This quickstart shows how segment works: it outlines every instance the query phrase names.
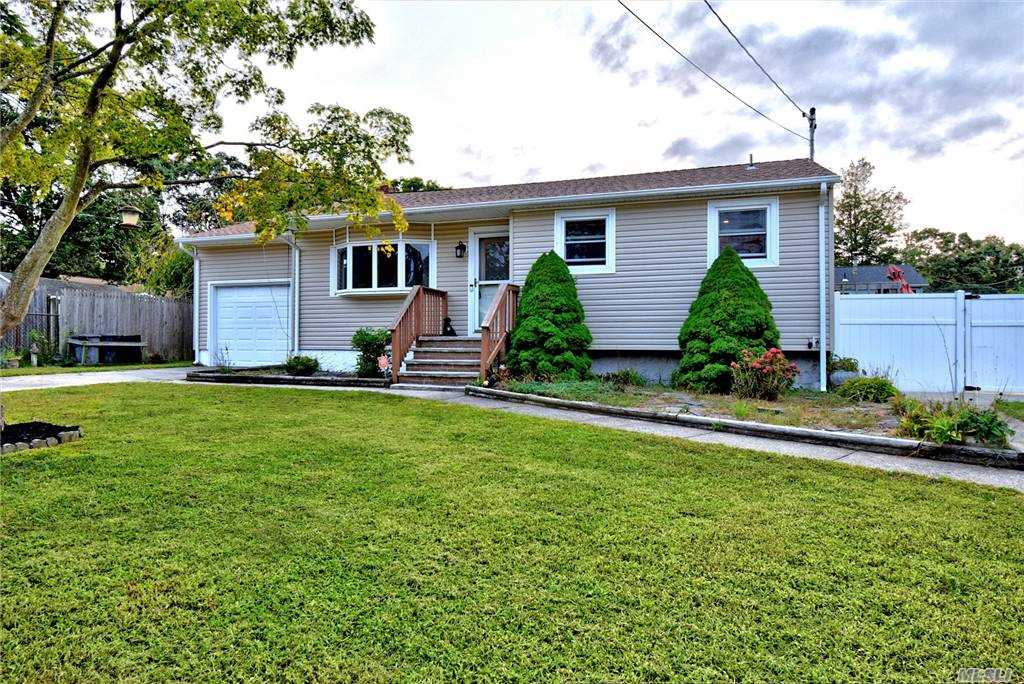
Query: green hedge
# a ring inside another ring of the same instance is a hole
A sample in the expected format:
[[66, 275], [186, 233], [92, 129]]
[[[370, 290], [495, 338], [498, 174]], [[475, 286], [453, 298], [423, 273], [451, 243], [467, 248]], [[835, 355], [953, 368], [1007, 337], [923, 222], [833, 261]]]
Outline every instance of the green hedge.
[[729, 393], [732, 382], [731, 362], [739, 360], [741, 351], [747, 348], [757, 355], [764, 354], [768, 349], [779, 346], [779, 334], [771, 313], [771, 305], [755, 276], [731, 247], [726, 246], [710, 268], [702, 281], [700, 289], [679, 334], [682, 357], [672, 379], [674, 385], [695, 391]]
[[534, 262], [523, 286], [506, 365], [515, 376], [565, 380], [586, 378], [589, 374], [591, 361], [586, 352], [592, 341], [592, 336], [585, 323], [585, 313], [579, 299], [574, 279], [563, 259], [552, 251], [543, 254]]

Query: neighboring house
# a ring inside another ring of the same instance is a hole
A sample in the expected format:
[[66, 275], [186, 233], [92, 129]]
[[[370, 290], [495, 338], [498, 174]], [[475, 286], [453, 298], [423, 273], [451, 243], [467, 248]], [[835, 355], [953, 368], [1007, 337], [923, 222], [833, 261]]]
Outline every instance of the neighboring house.
[[[722, 244], [732, 245], [744, 258], [771, 299], [783, 349], [807, 370], [803, 383], [818, 386], [825, 378], [817, 367], [831, 341], [832, 189], [839, 176], [808, 159], [791, 160], [573, 180], [395, 194], [411, 226], [401, 237], [385, 225], [382, 237], [392, 240], [398, 249], [391, 255], [339, 215], [312, 216], [305, 230], [257, 246], [251, 224], [239, 224], [177, 239], [195, 257], [195, 359], [202, 364], [258, 365], [276, 363], [297, 352], [317, 357], [325, 367], [340, 369], [354, 366], [353, 333], [362, 326], [390, 327], [398, 316], [409, 322], [407, 294], [419, 284], [439, 291], [416, 292], [434, 303], [433, 334], [443, 305], [461, 339], [449, 345], [477, 349], [481, 325], [502, 283], [522, 284], [535, 258], [548, 249], [563, 255], [575, 276], [591, 333], [595, 372], [628, 365], [665, 380], [679, 359], [678, 334], [702, 279]], [[438, 353], [415, 357], [413, 373], [402, 373], [401, 382], [463, 382], [477, 374], [479, 351], [462, 358]], [[437, 342], [423, 339], [418, 351]], [[395, 345], [404, 358], [405, 343]]]
[[890, 277], [891, 269], [895, 267], [902, 271], [903, 277], [914, 294], [924, 292], [928, 286], [927, 280], [910, 264], [882, 265], [865, 265], [836, 267], [834, 277], [835, 289], [840, 292], [864, 294], [892, 294], [900, 292], [900, 283]]

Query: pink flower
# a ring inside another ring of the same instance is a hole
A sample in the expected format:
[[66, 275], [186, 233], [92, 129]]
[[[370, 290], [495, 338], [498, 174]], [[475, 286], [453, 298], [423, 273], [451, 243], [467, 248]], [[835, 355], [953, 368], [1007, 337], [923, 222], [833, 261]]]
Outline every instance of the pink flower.
[[378, 359], [378, 366], [380, 370], [385, 371], [389, 366], [389, 358], [385, 355], [381, 355]]

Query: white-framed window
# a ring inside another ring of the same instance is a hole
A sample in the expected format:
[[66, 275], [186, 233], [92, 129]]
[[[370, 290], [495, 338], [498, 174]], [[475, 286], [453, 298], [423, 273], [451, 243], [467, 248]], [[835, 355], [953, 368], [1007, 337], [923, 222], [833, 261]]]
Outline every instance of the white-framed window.
[[555, 213], [554, 226], [554, 242], [555, 250], [568, 264], [570, 272], [576, 274], [609, 274], [615, 272], [615, 209], [610, 208], [559, 211]]
[[390, 251], [382, 241], [351, 242], [332, 246], [330, 268], [330, 291], [332, 296], [398, 293], [406, 291], [416, 285], [436, 287], [436, 244], [433, 240], [409, 239], [391, 241]]
[[708, 202], [708, 267], [712, 264], [719, 254], [721, 249], [728, 245], [738, 253], [748, 267], [755, 268], [779, 266], [779, 202], [777, 197], [759, 197], [734, 199], [712, 200]]

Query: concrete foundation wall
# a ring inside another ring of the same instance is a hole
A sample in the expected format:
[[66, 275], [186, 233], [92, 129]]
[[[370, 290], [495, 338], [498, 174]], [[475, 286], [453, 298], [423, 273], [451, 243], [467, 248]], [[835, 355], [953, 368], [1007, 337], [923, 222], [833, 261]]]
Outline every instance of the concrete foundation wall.
[[[598, 375], [626, 368], [634, 369], [651, 383], [670, 384], [672, 372], [677, 368], [680, 356], [679, 352], [624, 351], [619, 352], [590, 351], [593, 360], [592, 371]], [[799, 373], [794, 386], [801, 388], [814, 389], [818, 388], [818, 351], [786, 351], [787, 358], [796, 363], [799, 369]]]

